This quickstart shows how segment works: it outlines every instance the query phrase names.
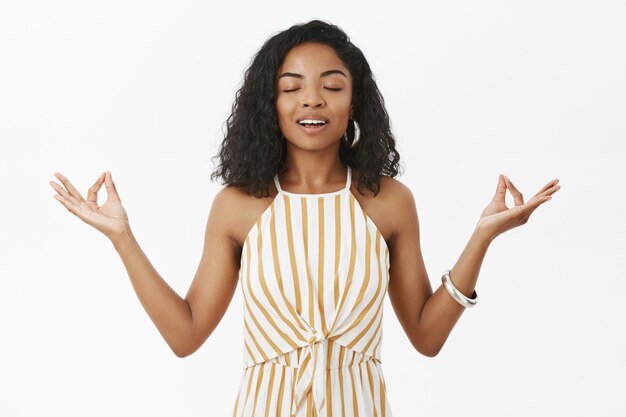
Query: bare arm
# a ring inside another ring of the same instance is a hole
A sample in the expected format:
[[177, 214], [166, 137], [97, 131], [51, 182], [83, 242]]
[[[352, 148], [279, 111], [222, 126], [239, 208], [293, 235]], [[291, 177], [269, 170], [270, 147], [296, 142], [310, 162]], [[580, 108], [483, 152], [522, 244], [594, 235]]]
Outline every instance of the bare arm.
[[233, 202], [230, 190], [223, 189], [215, 196], [206, 227], [204, 249], [200, 263], [186, 298], [179, 296], [157, 272], [137, 242], [131, 230], [127, 228], [126, 232], [111, 240], [122, 260], [135, 291], [143, 307], [173, 352], [179, 357], [185, 357], [196, 351], [204, 342], [219, 323], [229, 304], [236, 289], [239, 266], [239, 250], [235, 241], [229, 237], [229, 220]]
[[[438, 354], [462, 314], [466, 308], [462, 306], [453, 299], [441, 283], [438, 288], [428, 299], [424, 305], [418, 318], [417, 333], [421, 337], [423, 345], [428, 347], [429, 356], [434, 356]], [[457, 289], [468, 297], [473, 293], [478, 277], [480, 269], [490, 243], [491, 239], [479, 229], [476, 229], [470, 238], [468, 243], [450, 273], [450, 277]]]
[[[388, 292], [395, 312], [405, 332], [416, 350], [427, 356], [436, 356], [439, 352], [465, 309], [453, 299], [442, 284], [433, 293], [421, 253], [419, 223], [413, 195], [407, 187], [396, 181], [393, 192], [394, 222], [393, 228], [394, 232], [390, 241], [390, 280]], [[501, 176], [493, 199], [483, 212], [477, 226], [462, 253], [450, 273], [450, 277], [456, 287], [469, 298], [475, 288], [481, 266], [489, 246], [495, 237], [507, 230], [526, 223], [531, 213], [541, 204], [549, 200], [550, 196], [560, 188], [555, 180], [545, 185], [528, 203], [524, 203], [521, 193], [505, 177]], [[511, 192], [515, 200], [515, 207], [510, 208], [506, 207], [504, 200], [507, 187]]]
[[129, 276], [132, 285], [143, 307], [170, 347], [177, 356], [182, 357], [190, 338], [193, 322], [190, 307], [187, 302], [176, 293], [157, 272], [139, 245], [129, 227], [127, 233], [113, 241], [114, 246], [120, 256]]
[[[197, 350], [213, 331], [225, 313], [236, 288], [241, 250], [233, 235], [234, 225], [241, 227], [242, 207], [238, 191], [230, 186], [219, 191], [213, 201], [205, 232], [204, 248], [199, 266], [186, 298], [181, 298], [157, 272], [141, 249], [130, 228], [127, 214], [123, 206], [110, 172], [106, 170], [88, 190], [87, 200], [83, 197], [67, 178], [58, 172], [54, 173], [63, 186], [53, 181], [48, 182], [58, 192], [53, 197], [69, 211], [83, 221], [101, 232], [110, 239], [121, 258], [129, 276], [133, 287], [142, 305], [168, 344], [178, 357], [186, 356]], [[107, 199], [103, 205], [98, 206], [97, 195], [102, 185], [106, 185]]]

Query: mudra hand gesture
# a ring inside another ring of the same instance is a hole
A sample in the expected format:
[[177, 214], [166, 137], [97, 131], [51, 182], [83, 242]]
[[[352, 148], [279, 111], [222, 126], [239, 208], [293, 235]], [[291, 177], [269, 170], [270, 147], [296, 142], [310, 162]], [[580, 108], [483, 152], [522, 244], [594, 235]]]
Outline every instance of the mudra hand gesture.
[[[53, 181], [48, 182], [57, 192], [54, 196], [60, 202], [72, 213], [86, 223], [92, 226], [104, 234], [112, 240], [121, 235], [128, 230], [129, 225], [127, 213], [123, 207], [116, 189], [115, 185], [112, 180], [111, 173], [107, 171], [103, 173], [88, 190], [87, 199], [85, 200], [75, 187], [72, 185], [68, 179], [59, 173], [53, 173], [61, 182], [65, 188]], [[97, 193], [104, 182], [107, 193], [107, 198], [103, 205], [98, 208], [97, 199]]]
[[[526, 223], [534, 210], [542, 204], [552, 198], [551, 195], [560, 189], [559, 180], [557, 179], [553, 180], [548, 183], [525, 204], [522, 193], [518, 191], [507, 176], [500, 175], [498, 184], [494, 198], [482, 212], [477, 227], [485, 232], [492, 240], [497, 236], [506, 231]], [[515, 206], [511, 208], [506, 207], [505, 198], [507, 188], [513, 196]]]

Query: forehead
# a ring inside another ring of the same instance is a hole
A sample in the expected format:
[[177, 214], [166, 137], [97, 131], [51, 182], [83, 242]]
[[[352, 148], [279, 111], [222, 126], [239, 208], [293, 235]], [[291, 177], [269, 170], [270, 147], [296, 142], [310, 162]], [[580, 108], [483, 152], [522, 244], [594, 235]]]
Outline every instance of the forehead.
[[343, 63], [332, 47], [324, 44], [309, 42], [298, 45], [290, 50], [285, 56], [282, 64], [278, 70], [278, 75], [285, 71], [293, 72], [301, 74], [305, 76], [317, 76], [322, 72], [331, 69], [341, 69], [346, 75], [350, 76], [348, 68]]

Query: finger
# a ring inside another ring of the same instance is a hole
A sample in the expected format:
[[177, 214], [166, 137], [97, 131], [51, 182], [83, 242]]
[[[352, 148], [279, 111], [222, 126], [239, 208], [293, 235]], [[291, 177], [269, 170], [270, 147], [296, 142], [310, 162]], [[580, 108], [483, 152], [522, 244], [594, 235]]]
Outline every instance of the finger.
[[552, 197], [550, 196], [544, 196], [540, 197], [537, 197], [530, 200], [527, 204], [527, 208], [524, 213], [522, 217], [522, 223], [526, 223], [529, 217], [535, 209], [539, 207], [542, 204], [552, 199]]
[[97, 204], [97, 194], [103, 183], [105, 178], [106, 172], [103, 172], [93, 185], [89, 188], [87, 197], [87, 201], [92, 202]]
[[505, 199], [506, 189], [506, 185], [504, 179], [504, 177], [501, 173], [499, 176], [498, 183], [495, 194], [493, 200], [496, 201], [500, 201], [504, 203]]
[[556, 184], [546, 190], [545, 195], [551, 195], [555, 193], [561, 189], [561, 185], [560, 184]]
[[532, 198], [538, 198], [549, 197], [561, 188], [560, 185], [556, 185], [546, 190], [542, 193], [535, 196]]
[[530, 216], [535, 210], [538, 207], [547, 201], [549, 201], [553, 198], [549, 196], [544, 196], [546, 197], [540, 197], [533, 201], [530, 210], [527, 211], [522, 218], [522, 224], [526, 223], [530, 217]]
[[552, 199], [552, 197], [548, 195], [543, 195], [545, 196], [537, 197], [535, 198], [530, 201], [527, 204], [532, 208], [531, 211], [535, 209], [542, 204]]
[[[559, 181], [560, 180], [556, 179], [549, 182], [536, 193], [534, 197], [539, 196], [543, 196], [541, 195], [549, 193], [551, 194], [555, 191], [559, 189], [560, 189], [560, 184], [558, 187], [557, 185]], [[552, 190], [552, 192], [549, 191]], [[557, 187], [559, 188], [554, 188]]]
[[543, 196], [549, 196], [553, 194], [561, 188], [561, 186], [559, 185], [554, 185], [554, 186], [550, 188], [543, 193]]
[[513, 185], [508, 176], [505, 176], [505, 178], [506, 184], [514, 198], [515, 207], [516, 206], [522, 205], [524, 204], [523, 197], [522, 193]]
[[71, 195], [77, 199], [79, 201], [85, 201], [81, 194], [78, 191], [71, 183], [68, 179], [61, 174], [57, 172], [53, 173], [61, 182], [65, 187], [69, 193]]
[[53, 181], [49, 181], [49, 183], [62, 198], [76, 205], [80, 204], [80, 202], [74, 197], [69, 194], [65, 189], [55, 182]]
[[[60, 194], [54, 194], [56, 195], [52, 196], [65, 206], [66, 209], [80, 218], [81, 217], [78, 205], [74, 203], [69, 199]], [[71, 198], [75, 200], [74, 196]]]
[[107, 201], [117, 202], [121, 201], [118, 194], [114, 183], [113, 182], [112, 177], [110, 171], [106, 171], [105, 181], [105, 185], [107, 192]]

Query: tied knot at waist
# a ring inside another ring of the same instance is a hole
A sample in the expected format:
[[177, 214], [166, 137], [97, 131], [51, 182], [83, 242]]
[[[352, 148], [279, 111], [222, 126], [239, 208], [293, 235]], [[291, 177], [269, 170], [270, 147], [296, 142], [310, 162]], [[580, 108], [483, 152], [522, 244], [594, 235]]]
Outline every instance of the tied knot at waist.
[[326, 378], [326, 358], [324, 344], [328, 344], [328, 339], [325, 339], [321, 333], [313, 330], [308, 340], [308, 345], [304, 346], [299, 358], [293, 399], [292, 404], [291, 414], [295, 416], [304, 403], [303, 401], [311, 388], [312, 391], [314, 405], [320, 415], [325, 402]]

